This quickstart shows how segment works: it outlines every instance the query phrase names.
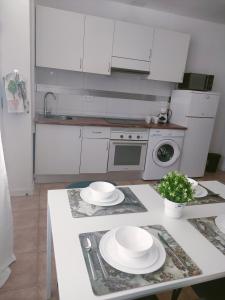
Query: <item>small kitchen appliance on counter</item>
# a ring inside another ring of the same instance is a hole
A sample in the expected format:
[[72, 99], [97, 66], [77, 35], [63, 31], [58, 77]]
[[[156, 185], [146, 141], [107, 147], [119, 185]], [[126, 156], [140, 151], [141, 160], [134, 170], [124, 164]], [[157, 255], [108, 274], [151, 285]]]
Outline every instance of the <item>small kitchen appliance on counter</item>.
[[158, 123], [163, 124], [164, 124], [168, 123], [172, 115], [172, 111], [170, 110], [171, 109], [161, 108], [161, 110], [158, 116]]

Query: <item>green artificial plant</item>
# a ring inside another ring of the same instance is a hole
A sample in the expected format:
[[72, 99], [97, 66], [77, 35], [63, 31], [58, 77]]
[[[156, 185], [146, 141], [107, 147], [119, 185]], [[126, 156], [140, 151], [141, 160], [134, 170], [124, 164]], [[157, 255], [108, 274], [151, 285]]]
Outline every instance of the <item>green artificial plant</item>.
[[162, 197], [166, 198], [171, 201], [177, 203], [185, 203], [193, 200], [194, 196], [194, 194], [191, 183], [188, 180], [186, 176], [176, 171], [171, 171], [173, 172], [170, 172], [165, 176], [163, 178], [157, 186], [156, 188], [159, 193]]

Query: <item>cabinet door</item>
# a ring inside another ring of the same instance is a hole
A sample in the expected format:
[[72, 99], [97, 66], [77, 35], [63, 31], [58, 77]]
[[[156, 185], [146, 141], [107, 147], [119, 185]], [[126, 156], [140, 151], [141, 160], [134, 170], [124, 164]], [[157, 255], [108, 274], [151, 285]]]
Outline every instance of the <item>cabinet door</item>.
[[35, 174], [42, 175], [72, 174], [78, 174], [80, 165], [81, 143], [81, 127], [58, 125], [54, 125], [38, 124], [36, 127], [36, 140], [35, 167]]
[[81, 162], [80, 173], [106, 173], [107, 171], [108, 156], [109, 144], [109, 140], [107, 139], [83, 139], [82, 144]]
[[37, 6], [36, 11], [36, 65], [38, 66], [77, 71], [82, 71], [83, 48], [84, 28], [84, 15], [79, 14], [72, 12], [41, 6]]
[[84, 52], [83, 71], [85, 72], [110, 75], [111, 71], [111, 64], [112, 50], [114, 27], [114, 21], [107, 19], [97, 17], [89, 16], [85, 16], [85, 27], [84, 48]]
[[114, 40], [113, 47], [113, 56], [132, 59], [148, 61], [150, 60], [150, 55], [152, 46], [153, 34], [153, 29], [150, 27], [118, 21], [116, 21], [115, 26]]
[[182, 82], [187, 58], [190, 36], [187, 34], [165, 30], [159, 29], [155, 29], [154, 34], [151, 62], [150, 63], [150, 72], [149, 79], [174, 82]]

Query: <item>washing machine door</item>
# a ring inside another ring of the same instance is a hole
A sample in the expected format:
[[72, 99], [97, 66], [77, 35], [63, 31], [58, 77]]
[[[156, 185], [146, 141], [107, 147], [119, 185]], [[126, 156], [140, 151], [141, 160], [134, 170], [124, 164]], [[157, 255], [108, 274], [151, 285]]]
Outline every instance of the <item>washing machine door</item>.
[[153, 162], [159, 166], [162, 167], [168, 167], [173, 165], [179, 158], [181, 153], [180, 149], [178, 145], [174, 140], [168, 140], [170, 139], [166, 140], [163, 140], [158, 143], [155, 147], [152, 154], [153, 156]]

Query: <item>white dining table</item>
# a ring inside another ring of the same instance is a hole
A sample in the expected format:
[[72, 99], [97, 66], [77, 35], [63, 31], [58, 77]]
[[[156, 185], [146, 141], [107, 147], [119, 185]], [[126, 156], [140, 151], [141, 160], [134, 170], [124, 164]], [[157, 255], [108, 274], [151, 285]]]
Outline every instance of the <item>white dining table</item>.
[[[50, 299], [51, 293], [51, 274], [52, 244], [54, 247], [54, 251], [58, 285], [59, 294], [60, 300], [71, 300], [122, 299], [135, 299], [139, 297], [155, 294], [163, 291], [176, 289], [219, 278], [225, 277], [225, 256], [197, 230], [186, 219], [194, 218], [216, 216], [225, 213], [225, 203], [206, 204], [198, 205], [186, 206], [184, 210], [184, 216], [180, 219], [173, 219], [166, 216], [163, 209], [163, 200], [159, 194], [148, 184], [128, 186], [148, 210], [147, 212], [76, 218], [72, 217], [70, 206], [66, 189], [60, 190], [48, 190], [47, 240], [47, 299]], [[113, 293], [102, 296], [97, 296], [93, 293], [81, 247], [79, 239], [79, 234], [89, 232], [109, 230], [115, 227], [125, 225], [144, 226], [153, 224], [163, 225], [184, 250], [198, 266], [202, 272], [200, 275], [150, 285], [139, 288]], [[225, 185], [217, 181], [203, 181], [199, 183], [225, 198]]]

